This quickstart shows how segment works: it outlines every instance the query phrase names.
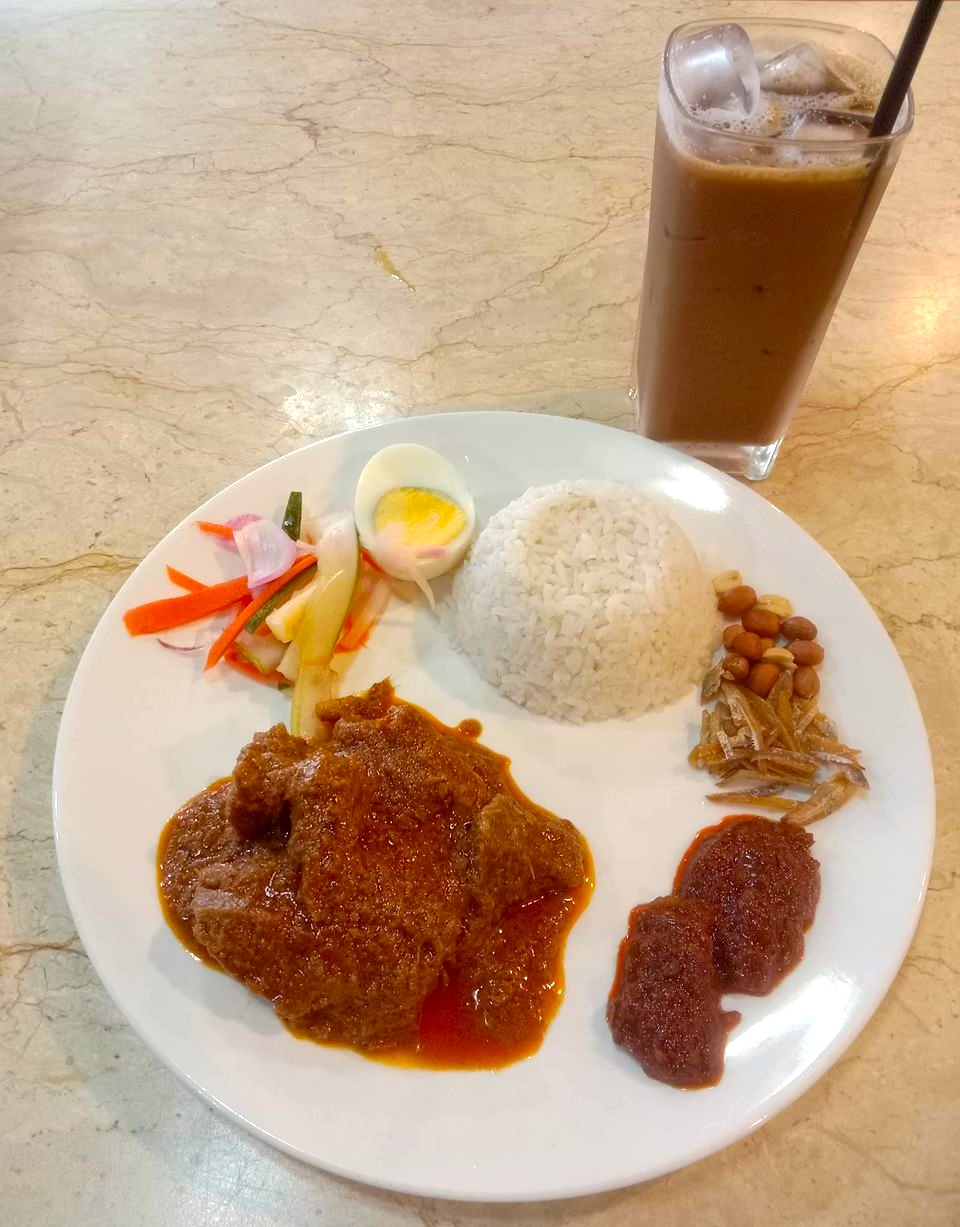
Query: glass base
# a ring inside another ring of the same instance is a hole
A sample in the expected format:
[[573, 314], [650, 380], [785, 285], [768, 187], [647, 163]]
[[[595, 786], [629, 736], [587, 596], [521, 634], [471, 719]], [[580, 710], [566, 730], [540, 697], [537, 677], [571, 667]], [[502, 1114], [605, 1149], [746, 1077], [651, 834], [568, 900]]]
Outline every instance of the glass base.
[[669, 445], [733, 476], [745, 478], [752, 481], [762, 481], [770, 475], [783, 441], [783, 436], [772, 443], [761, 445], [672, 442]]

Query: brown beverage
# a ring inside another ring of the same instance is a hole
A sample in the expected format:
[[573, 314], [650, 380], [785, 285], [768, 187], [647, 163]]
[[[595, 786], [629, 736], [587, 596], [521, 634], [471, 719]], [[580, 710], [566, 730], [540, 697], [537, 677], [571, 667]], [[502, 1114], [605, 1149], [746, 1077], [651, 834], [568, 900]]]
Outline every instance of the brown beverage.
[[[855, 89], [805, 97], [764, 92], [754, 122], [738, 131], [720, 130], [691, 114], [669, 114], [675, 98], [662, 86], [655, 152], [649, 232], [634, 369], [642, 434], [678, 445], [737, 473], [765, 477], [774, 460], [844, 284], [893, 169], [898, 137], [866, 140], [866, 127], [838, 117], [845, 105], [869, 116], [884, 81], [877, 63], [845, 53], [836, 62]], [[764, 27], [789, 26], [780, 44], [800, 41], [794, 23], [777, 22]], [[814, 140], [783, 137], [780, 133], [804, 130], [813, 119]]]

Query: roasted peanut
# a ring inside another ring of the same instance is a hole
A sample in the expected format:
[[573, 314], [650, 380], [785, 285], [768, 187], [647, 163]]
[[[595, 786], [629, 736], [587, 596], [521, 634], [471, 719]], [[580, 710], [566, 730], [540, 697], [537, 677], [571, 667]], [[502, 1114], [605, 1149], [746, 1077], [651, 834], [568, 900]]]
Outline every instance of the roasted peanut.
[[795, 660], [792, 654], [787, 648], [772, 646], [763, 651], [762, 656], [763, 661], [772, 663], [782, 667], [792, 666]]
[[793, 678], [794, 688], [794, 694], [804, 700], [812, 698], [820, 691], [820, 679], [814, 668], [810, 666], [800, 666], [796, 671]]
[[762, 655], [762, 648], [760, 638], [752, 632], [742, 630], [734, 639], [732, 645], [732, 651], [744, 657], [749, 661], [758, 661]]
[[775, 646], [777, 641], [773, 638], [761, 636], [760, 639], [761, 649], [761, 653], [765, 652], [766, 650]]
[[753, 664], [745, 685], [748, 689], [762, 698], [766, 698], [769, 694], [780, 673], [780, 669], [778, 665], [767, 662]]
[[800, 640], [811, 641], [817, 638], [818, 629], [814, 623], [805, 617], [792, 616], [785, 619], [781, 626], [781, 633], [789, 640]]
[[723, 658], [722, 665], [722, 670], [729, 675], [734, 682], [742, 682], [746, 680], [750, 672], [751, 666], [750, 661], [740, 654], [732, 653]]
[[733, 570], [721, 573], [714, 577], [712, 581], [714, 592], [718, 595], [732, 588], [743, 586], [743, 578], [739, 571]]
[[725, 627], [723, 631], [722, 640], [724, 648], [728, 651], [732, 651], [734, 641], [737, 635], [743, 633], [743, 627], [738, 622]]
[[744, 585], [738, 585], [718, 594], [717, 607], [720, 612], [729, 617], [738, 617], [756, 604], [756, 592], [752, 587]]
[[765, 594], [758, 597], [757, 608], [770, 610], [782, 619], [789, 618], [793, 613], [793, 606], [787, 598], [774, 594]]
[[818, 666], [824, 661], [824, 649], [820, 644], [810, 640], [794, 639], [788, 645], [788, 649], [793, 655], [798, 666]]
[[780, 632], [780, 618], [774, 611], [752, 607], [743, 612], [741, 621], [745, 629], [763, 637], [768, 637], [776, 639]]

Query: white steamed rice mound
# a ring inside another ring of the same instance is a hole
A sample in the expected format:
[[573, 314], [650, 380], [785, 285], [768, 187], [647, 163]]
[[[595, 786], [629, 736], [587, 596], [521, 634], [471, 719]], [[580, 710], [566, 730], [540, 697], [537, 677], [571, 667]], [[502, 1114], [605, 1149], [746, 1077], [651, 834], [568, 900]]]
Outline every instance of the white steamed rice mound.
[[480, 675], [511, 699], [535, 712], [579, 722], [634, 715], [675, 700], [705, 672], [717, 639], [719, 624], [711, 585], [689, 540], [659, 504], [632, 488], [612, 482], [583, 480], [533, 488], [495, 514], [480, 534], [456, 576], [442, 615], [451, 641], [470, 658]]

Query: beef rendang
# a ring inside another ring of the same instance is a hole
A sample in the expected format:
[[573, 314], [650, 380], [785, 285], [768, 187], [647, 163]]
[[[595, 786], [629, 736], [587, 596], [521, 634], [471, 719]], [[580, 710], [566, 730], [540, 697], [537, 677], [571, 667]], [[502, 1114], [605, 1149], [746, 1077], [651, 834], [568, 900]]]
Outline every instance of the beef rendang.
[[280, 1019], [299, 1036], [352, 1046], [371, 1054], [437, 1067], [499, 1067], [535, 1051], [560, 1000], [563, 944], [592, 887], [589, 851], [575, 826], [531, 804], [510, 779], [508, 760], [477, 744], [475, 720], [451, 730], [410, 704], [396, 700], [388, 681], [362, 695], [339, 699], [319, 708], [320, 730], [315, 744], [290, 735], [282, 724], [256, 736], [241, 752], [232, 776], [188, 801], [166, 825], [159, 849], [160, 891], [167, 919], [187, 948], [272, 1001]]

